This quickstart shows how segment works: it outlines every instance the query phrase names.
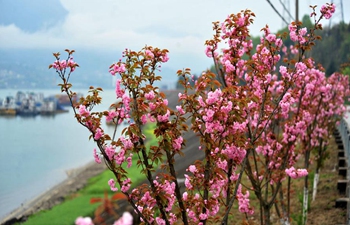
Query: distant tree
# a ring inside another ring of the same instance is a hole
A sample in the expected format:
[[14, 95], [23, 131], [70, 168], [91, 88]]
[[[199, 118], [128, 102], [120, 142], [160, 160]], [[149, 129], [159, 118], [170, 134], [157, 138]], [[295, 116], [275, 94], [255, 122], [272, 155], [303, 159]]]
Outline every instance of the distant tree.
[[309, 15], [305, 14], [302, 19], [302, 23], [303, 25], [301, 26], [305, 27], [309, 28], [307, 29], [313, 28], [314, 24], [313, 24]]
[[338, 23], [340, 24], [335, 25], [331, 28], [327, 27], [323, 30], [317, 32], [317, 35], [321, 36], [322, 41], [318, 42], [314, 47], [311, 52], [311, 57], [313, 57], [316, 62], [322, 64], [324, 67], [328, 76], [332, 73], [337, 71], [341, 72], [341, 65], [345, 63], [349, 62], [350, 56], [350, 24], [342, 23]]
[[350, 76], [350, 67], [348, 67], [350, 66], [346, 67], [342, 70], [342, 74]]
[[336, 72], [336, 66], [333, 59], [329, 61], [331, 62], [330, 63], [326, 70], [326, 75], [329, 76], [335, 72]]

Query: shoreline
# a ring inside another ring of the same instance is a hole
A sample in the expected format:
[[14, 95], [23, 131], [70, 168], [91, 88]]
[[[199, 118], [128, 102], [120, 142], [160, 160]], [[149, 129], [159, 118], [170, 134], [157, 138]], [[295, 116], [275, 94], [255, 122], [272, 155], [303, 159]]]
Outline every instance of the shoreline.
[[54, 206], [63, 202], [66, 196], [79, 190], [83, 188], [87, 183], [88, 179], [101, 173], [108, 168], [106, 166], [104, 163], [98, 164], [94, 161], [92, 161], [82, 166], [73, 169], [65, 170], [67, 178], [53, 187], [34, 198], [24, 203], [16, 209], [1, 218], [0, 223], [5, 225], [9, 224], [13, 224], [17, 222], [25, 221], [29, 216], [34, 214], [42, 210], [50, 209]]

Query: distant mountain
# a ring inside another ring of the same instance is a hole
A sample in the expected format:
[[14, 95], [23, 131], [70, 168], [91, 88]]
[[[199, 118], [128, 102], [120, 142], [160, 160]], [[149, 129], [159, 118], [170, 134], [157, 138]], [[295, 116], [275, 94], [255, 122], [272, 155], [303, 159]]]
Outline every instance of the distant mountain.
[[[5, 50], [0, 48], [0, 88], [2, 89], [6, 88], [23, 89], [45, 88], [46, 89], [57, 88], [57, 84], [60, 82], [59, 78], [53, 69], [49, 70], [48, 67], [55, 59], [52, 55], [52, 51], [47, 50], [17, 49]], [[122, 51], [116, 51], [116, 54], [110, 53], [86, 50], [81, 50], [77, 49], [74, 58], [80, 66], [72, 75], [71, 82], [75, 88], [87, 88], [91, 86], [106, 88], [114, 88], [113, 79], [108, 70], [111, 64], [119, 60], [121, 56], [117, 54]], [[177, 80], [177, 76], [175, 71], [164, 66], [159, 74], [164, 79], [159, 85], [165, 89], [173, 89]], [[60, 52], [63, 60], [66, 56], [66, 52]]]

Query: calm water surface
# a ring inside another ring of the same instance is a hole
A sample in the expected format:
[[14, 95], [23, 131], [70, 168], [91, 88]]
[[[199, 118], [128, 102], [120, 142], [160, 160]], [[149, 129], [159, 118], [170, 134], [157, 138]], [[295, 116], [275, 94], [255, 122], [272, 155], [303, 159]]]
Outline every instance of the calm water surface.
[[[8, 213], [62, 181], [67, 177], [65, 171], [82, 166], [93, 160], [92, 151], [95, 146], [93, 142], [88, 140], [89, 132], [75, 121], [72, 110], [68, 113], [63, 113], [52, 116], [21, 117], [17, 116], [9, 117], [0, 116], [0, 218], [4, 217]], [[115, 99], [114, 90], [107, 90], [102, 95], [105, 101], [96, 109], [105, 110]], [[0, 90], [0, 99], [8, 95], [15, 95], [18, 90], [9, 90]], [[33, 90], [37, 93], [43, 93], [46, 98], [48, 95], [60, 93], [56, 90]], [[111, 134], [113, 128], [104, 128]]]

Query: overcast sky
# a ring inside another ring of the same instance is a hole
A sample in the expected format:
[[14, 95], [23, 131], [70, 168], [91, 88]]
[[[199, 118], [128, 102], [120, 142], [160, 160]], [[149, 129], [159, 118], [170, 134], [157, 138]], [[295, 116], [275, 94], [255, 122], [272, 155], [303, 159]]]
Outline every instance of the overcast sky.
[[[168, 66], [174, 69], [180, 69], [184, 67], [189, 67], [195, 70], [205, 69], [210, 61], [206, 57], [204, 53], [204, 42], [212, 36], [212, 21], [223, 21], [229, 13], [236, 13], [243, 9], [250, 9], [257, 15], [254, 24], [251, 28], [251, 34], [255, 36], [260, 35], [260, 29], [268, 23], [273, 33], [282, 27], [282, 21], [266, 0], [171, 0], [130, 0], [126, 1], [114, 0], [4, 0], [0, 0], [0, 49], [23, 48], [56, 50], [61, 51], [66, 48], [83, 48], [91, 51], [91, 55], [95, 51], [120, 51], [127, 47], [137, 51], [146, 45], [170, 49], [170, 59]], [[316, 4], [320, 6], [326, 2], [322, 0], [300, 0], [300, 19], [305, 14], [310, 14], [311, 10], [308, 6]], [[270, 0], [273, 4], [285, 18], [289, 16], [284, 12], [280, 2], [289, 2], [290, 10], [294, 18], [295, 12], [294, 0]], [[345, 23], [350, 23], [349, 11], [344, 9], [350, 9], [350, 0], [343, 1]], [[331, 23], [336, 23], [341, 19], [340, 4], [337, 4], [337, 13]], [[334, 0], [334, 3], [340, 3], [340, 0]]]

